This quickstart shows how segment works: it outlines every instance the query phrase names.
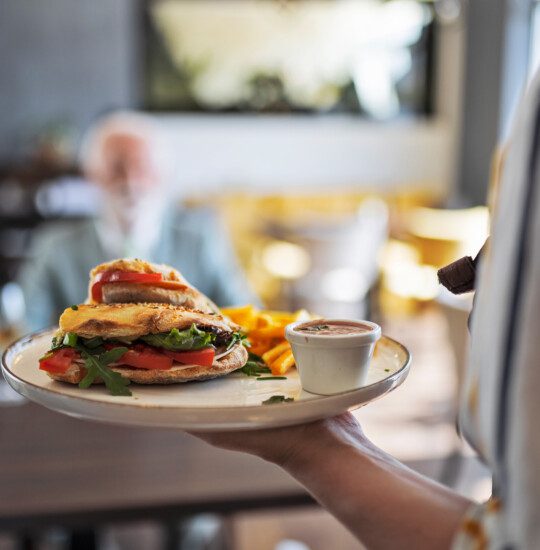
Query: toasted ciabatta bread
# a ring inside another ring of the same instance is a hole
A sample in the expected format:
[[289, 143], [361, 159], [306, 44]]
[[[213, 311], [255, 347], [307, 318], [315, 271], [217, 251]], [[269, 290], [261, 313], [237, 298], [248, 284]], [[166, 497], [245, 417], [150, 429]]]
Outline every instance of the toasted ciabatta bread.
[[[152, 370], [138, 369], [125, 366], [110, 366], [110, 368], [135, 383], [142, 384], [171, 384], [195, 381], [204, 381], [222, 376], [241, 368], [246, 362], [248, 358], [248, 351], [240, 344], [236, 344], [226, 356], [215, 360], [211, 368], [199, 366], [174, 366], [168, 370]], [[63, 374], [47, 373], [52, 379], [77, 385], [85, 376], [86, 370], [82, 364], [76, 362]], [[94, 383], [102, 383], [101, 379], [96, 379]]]
[[[206, 313], [219, 312], [217, 306], [206, 296], [187, 282], [179, 271], [167, 265], [150, 263], [139, 259], [120, 259], [101, 264], [91, 270], [90, 275], [88, 298], [88, 303], [167, 303], [192, 309], [196, 309]], [[162, 278], [161, 282], [148, 283], [126, 282], [121, 281], [113, 282], [105, 282], [101, 284], [101, 299], [96, 300], [92, 290], [97, 280], [107, 272], [123, 272], [143, 274], [159, 274]]]
[[73, 332], [82, 337], [89, 338], [97, 336], [105, 338], [128, 338], [133, 339], [144, 335], [168, 332], [173, 328], [184, 329], [194, 324], [201, 327], [212, 327], [218, 331], [229, 332], [237, 331], [241, 328], [220, 315], [204, 313], [168, 304], [82, 304], [77, 309], [67, 308], [60, 317], [59, 324], [62, 333]]
[[[152, 334], [167, 333], [175, 328], [182, 330], [195, 325], [200, 329], [216, 334], [216, 342], [220, 339], [225, 343], [216, 350], [218, 354], [211, 366], [186, 365], [174, 362], [172, 368], [163, 370], [139, 368], [113, 363], [109, 367], [131, 381], [142, 384], [167, 384], [215, 378], [241, 368], [247, 362], [248, 354], [242, 343], [235, 343], [230, 350], [225, 351], [226, 344], [240, 327], [220, 315], [204, 313], [166, 304], [85, 304], [68, 308], [60, 316], [58, 338], [62, 338], [65, 333], [73, 333], [83, 338], [101, 337], [107, 339], [119, 338], [130, 341]], [[64, 372], [46, 372], [54, 380], [77, 384], [87, 375], [83, 360], [80, 356], [73, 359], [73, 364]], [[93, 383], [103, 382], [98, 377]]]

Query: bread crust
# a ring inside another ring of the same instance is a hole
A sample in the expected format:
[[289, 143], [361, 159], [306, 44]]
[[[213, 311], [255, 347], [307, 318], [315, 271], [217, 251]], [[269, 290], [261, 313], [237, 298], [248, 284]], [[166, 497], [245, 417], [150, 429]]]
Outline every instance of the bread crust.
[[82, 337], [89, 338], [97, 336], [105, 338], [123, 338], [134, 339], [144, 335], [168, 332], [174, 328], [181, 330], [195, 324], [202, 327], [208, 327], [225, 332], [232, 332], [240, 330], [239, 326], [231, 322], [220, 315], [206, 313], [168, 304], [145, 303], [141, 304], [137, 303], [123, 304], [83, 304], [78, 306], [76, 310], [68, 307], [61, 315], [59, 323], [61, 333], [73, 332]]
[[90, 285], [93, 285], [93, 280], [98, 273], [111, 270], [125, 271], [141, 273], [161, 273], [164, 280], [187, 283], [179, 271], [170, 266], [163, 264], [157, 264], [148, 262], [138, 259], [117, 259], [112, 261], [100, 264], [90, 271]]
[[[123, 366], [114, 366], [108, 367], [137, 384], [156, 384], [160, 385], [182, 383], [193, 381], [203, 381], [223, 376], [244, 366], [248, 358], [248, 351], [240, 344], [235, 344], [229, 354], [215, 361], [211, 368], [195, 365], [189, 368], [162, 370], [139, 369]], [[46, 373], [54, 380], [74, 384], [78, 384], [86, 374], [86, 370], [83, 365], [75, 363], [63, 374]], [[103, 384], [102, 379], [96, 379], [93, 384]]]

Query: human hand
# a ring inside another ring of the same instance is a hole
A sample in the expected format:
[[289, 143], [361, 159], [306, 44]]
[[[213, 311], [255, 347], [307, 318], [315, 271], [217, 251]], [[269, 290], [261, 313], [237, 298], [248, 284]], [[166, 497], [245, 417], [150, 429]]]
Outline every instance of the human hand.
[[352, 414], [346, 413], [337, 417], [302, 425], [275, 429], [213, 433], [198, 432], [194, 435], [217, 447], [253, 454], [281, 466], [307, 489], [321, 504], [344, 524], [367, 547], [387, 550], [398, 548], [432, 549], [449, 547], [467, 507], [471, 504], [468, 500], [402, 465], [395, 459], [371, 443], [364, 435], [360, 426]]
[[281, 428], [258, 430], [250, 430], [227, 432], [189, 432], [193, 435], [214, 446], [230, 450], [239, 451], [255, 455], [284, 467], [305, 457], [312, 457], [331, 446], [352, 445], [366, 448], [371, 445], [365, 437], [359, 424], [351, 413], [345, 413], [336, 417], [305, 424]]

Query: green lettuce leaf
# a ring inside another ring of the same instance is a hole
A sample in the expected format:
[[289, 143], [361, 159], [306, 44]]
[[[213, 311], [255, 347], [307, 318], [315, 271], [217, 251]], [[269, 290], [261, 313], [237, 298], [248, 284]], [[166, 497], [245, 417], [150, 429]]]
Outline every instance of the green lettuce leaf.
[[206, 332], [197, 328], [193, 323], [190, 328], [182, 331], [174, 328], [168, 333], [154, 334], [143, 336], [140, 339], [151, 346], [163, 348], [170, 351], [193, 350], [198, 350], [210, 346], [214, 341], [216, 337], [213, 333]]

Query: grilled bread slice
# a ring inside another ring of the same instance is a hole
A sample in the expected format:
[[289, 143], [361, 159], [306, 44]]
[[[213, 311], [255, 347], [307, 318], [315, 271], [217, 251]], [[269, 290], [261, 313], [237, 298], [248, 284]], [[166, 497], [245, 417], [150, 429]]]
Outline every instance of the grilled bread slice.
[[123, 338], [134, 339], [144, 335], [168, 332], [174, 328], [183, 329], [187, 328], [194, 324], [198, 326], [212, 328], [214, 332], [232, 332], [240, 330], [239, 326], [217, 314], [210, 314], [168, 304], [137, 304], [83, 304], [78, 306], [76, 310], [68, 307], [62, 314], [59, 321], [61, 333], [73, 332], [82, 337], [89, 338], [97, 336], [105, 338]]

